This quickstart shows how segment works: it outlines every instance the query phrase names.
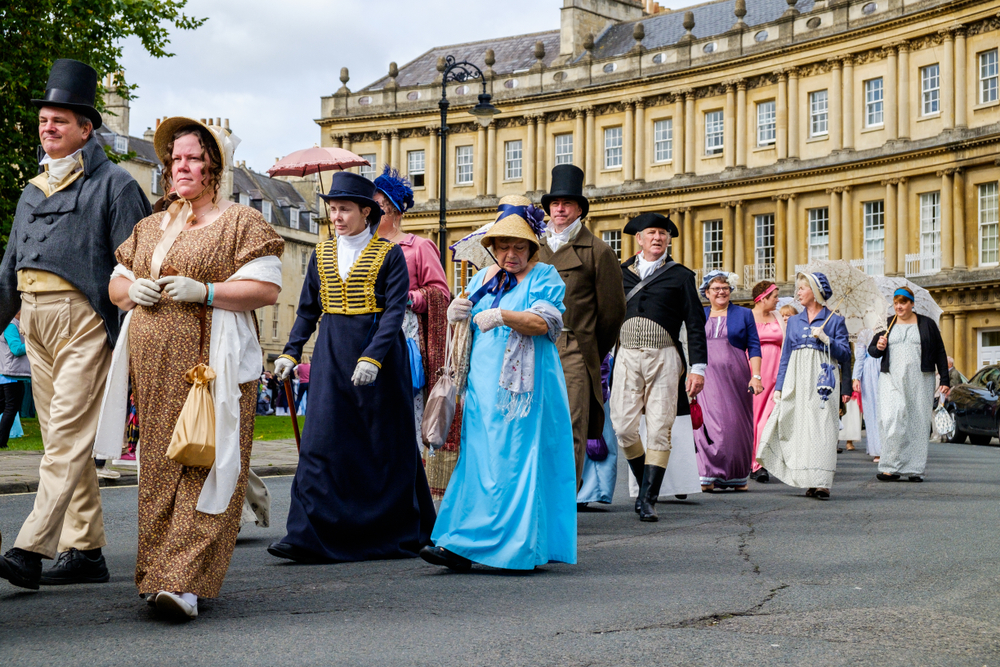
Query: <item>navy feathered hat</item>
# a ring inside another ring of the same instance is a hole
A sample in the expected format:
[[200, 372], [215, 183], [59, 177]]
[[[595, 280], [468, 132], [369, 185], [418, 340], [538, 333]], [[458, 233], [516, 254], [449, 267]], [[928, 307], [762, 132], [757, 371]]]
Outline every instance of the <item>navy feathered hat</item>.
[[377, 189], [388, 198], [400, 213], [404, 213], [414, 205], [413, 190], [410, 181], [388, 165], [385, 165], [382, 174], [375, 179], [374, 183]]

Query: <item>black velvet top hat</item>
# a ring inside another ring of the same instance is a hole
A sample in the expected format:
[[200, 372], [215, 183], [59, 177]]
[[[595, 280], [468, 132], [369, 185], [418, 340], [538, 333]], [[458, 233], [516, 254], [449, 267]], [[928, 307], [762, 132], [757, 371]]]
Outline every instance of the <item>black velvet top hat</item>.
[[325, 200], [344, 200], [353, 201], [362, 207], [370, 207], [370, 212], [368, 218], [368, 225], [377, 225], [382, 217], [382, 210], [373, 197], [377, 189], [373, 182], [360, 175], [344, 171], [335, 171], [332, 176], [330, 192], [326, 195], [319, 195]]
[[43, 99], [30, 100], [37, 107], [52, 107], [65, 108], [84, 115], [92, 121], [94, 130], [102, 127], [102, 117], [94, 106], [97, 87], [97, 72], [87, 64], [72, 59], [57, 59], [51, 68]]
[[626, 225], [624, 229], [624, 233], [634, 235], [648, 228], [657, 228], [666, 230], [673, 238], [679, 237], [679, 231], [675, 224], [666, 216], [653, 212], [648, 212], [640, 215], [630, 220]]
[[581, 218], [586, 218], [589, 212], [589, 200], [583, 195], [584, 171], [573, 165], [556, 165], [552, 171], [550, 192], [541, 198], [542, 206], [546, 213], [549, 213], [550, 202], [555, 199], [570, 199], [576, 201], [582, 208]]

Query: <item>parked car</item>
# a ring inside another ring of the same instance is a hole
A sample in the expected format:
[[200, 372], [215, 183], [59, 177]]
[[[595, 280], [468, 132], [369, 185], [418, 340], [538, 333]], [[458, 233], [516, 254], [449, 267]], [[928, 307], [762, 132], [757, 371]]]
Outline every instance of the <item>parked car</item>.
[[967, 437], [973, 445], [989, 445], [993, 438], [1000, 436], [1000, 420], [1000, 365], [990, 365], [982, 368], [966, 383], [953, 387], [945, 408], [955, 417], [956, 425], [955, 435], [950, 441], [954, 443], [964, 443]]

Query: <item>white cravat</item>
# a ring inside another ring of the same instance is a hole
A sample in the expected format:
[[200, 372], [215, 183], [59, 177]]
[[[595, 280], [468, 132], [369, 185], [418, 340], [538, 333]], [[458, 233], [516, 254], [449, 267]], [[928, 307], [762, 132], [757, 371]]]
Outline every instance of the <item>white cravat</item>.
[[373, 236], [373, 232], [369, 226], [364, 231], [352, 236], [347, 236], [337, 235], [338, 266], [339, 274], [342, 281], [346, 281], [351, 269], [361, 253], [371, 240]]
[[47, 167], [47, 177], [50, 190], [54, 190], [60, 186], [67, 177], [78, 170], [83, 168], [81, 157], [82, 147], [70, 155], [62, 158], [53, 158], [46, 154], [39, 164]]
[[561, 232], [556, 232], [551, 222], [547, 228], [547, 246], [555, 253], [559, 248], [573, 240], [579, 231], [582, 223], [581, 218], [577, 218], [575, 221]]
[[651, 261], [646, 261], [642, 253], [637, 255], [638, 265], [638, 271], [641, 279], [645, 279], [661, 264], [663, 257], [661, 257]]

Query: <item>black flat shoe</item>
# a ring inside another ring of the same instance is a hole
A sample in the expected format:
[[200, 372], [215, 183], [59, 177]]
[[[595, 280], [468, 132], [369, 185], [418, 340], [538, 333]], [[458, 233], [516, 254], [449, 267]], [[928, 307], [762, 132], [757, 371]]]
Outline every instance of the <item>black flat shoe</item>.
[[674, 497], [678, 500], [686, 500], [688, 496], [686, 495], [688, 494], [678, 494]]
[[15, 586], [32, 590], [38, 590], [41, 571], [41, 556], [18, 548], [12, 548], [4, 556], [0, 557], [0, 578], [6, 579]]
[[817, 489], [814, 494], [814, 497], [820, 500], [827, 500], [830, 498], [830, 494], [828, 490], [821, 489]]
[[900, 475], [895, 474], [878, 473], [876, 476], [878, 480], [886, 482], [896, 482], [900, 480]]
[[908, 481], [918, 483], [923, 482], [923, 478], [922, 477], [917, 475], [913, 475], [908, 477]]
[[446, 567], [455, 571], [462, 572], [466, 572], [470, 570], [472, 565], [472, 561], [450, 551], [442, 547], [430, 546], [424, 546], [419, 553], [420, 557], [427, 562], [434, 565]]
[[294, 561], [303, 564], [328, 564], [336, 562], [336, 561], [311, 551], [283, 541], [279, 541], [271, 544], [267, 549], [268, 553], [276, 557]]
[[39, 581], [40, 585], [65, 585], [87, 583], [106, 583], [111, 579], [104, 556], [89, 557], [83, 552], [72, 547], [69, 551], [58, 553], [57, 562], [53, 567], [42, 573]]
[[769, 473], [766, 469], [762, 468], [757, 472], [756, 482], [764, 484], [769, 483], [770, 479]]

